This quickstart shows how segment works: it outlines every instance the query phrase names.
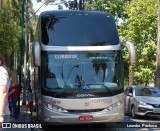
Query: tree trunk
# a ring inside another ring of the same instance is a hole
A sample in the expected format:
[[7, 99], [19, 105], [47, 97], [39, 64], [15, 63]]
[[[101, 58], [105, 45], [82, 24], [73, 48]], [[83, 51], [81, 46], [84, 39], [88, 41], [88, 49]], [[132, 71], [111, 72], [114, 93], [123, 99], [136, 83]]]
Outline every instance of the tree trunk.
[[0, 9], [1, 11], [2, 7], [3, 0], [0, 0]]
[[157, 61], [157, 66], [155, 80], [155, 86], [160, 87], [160, 0], [159, 0], [158, 11], [158, 29], [157, 42], [157, 59], [156, 57]]
[[132, 86], [134, 83], [134, 76], [133, 72], [130, 72], [129, 75], [129, 86]]

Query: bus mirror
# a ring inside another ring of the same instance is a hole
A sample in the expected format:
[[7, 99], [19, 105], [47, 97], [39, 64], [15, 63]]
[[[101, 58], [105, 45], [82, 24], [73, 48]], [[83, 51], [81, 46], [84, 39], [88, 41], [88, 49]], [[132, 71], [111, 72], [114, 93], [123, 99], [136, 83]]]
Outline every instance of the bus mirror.
[[34, 66], [37, 67], [41, 65], [41, 50], [40, 43], [39, 42], [35, 42], [34, 45], [33, 51], [34, 59]]
[[135, 48], [134, 44], [130, 42], [126, 42], [124, 45], [126, 46], [129, 52], [130, 57], [130, 61], [131, 65], [135, 65], [136, 63], [136, 55]]

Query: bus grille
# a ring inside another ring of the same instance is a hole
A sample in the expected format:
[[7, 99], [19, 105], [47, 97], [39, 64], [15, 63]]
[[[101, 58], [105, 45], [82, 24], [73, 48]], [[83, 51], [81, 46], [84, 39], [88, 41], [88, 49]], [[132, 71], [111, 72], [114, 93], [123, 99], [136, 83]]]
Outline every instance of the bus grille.
[[99, 112], [105, 110], [103, 109], [93, 109], [89, 110], [66, 110], [70, 113], [82, 113], [95, 112]]

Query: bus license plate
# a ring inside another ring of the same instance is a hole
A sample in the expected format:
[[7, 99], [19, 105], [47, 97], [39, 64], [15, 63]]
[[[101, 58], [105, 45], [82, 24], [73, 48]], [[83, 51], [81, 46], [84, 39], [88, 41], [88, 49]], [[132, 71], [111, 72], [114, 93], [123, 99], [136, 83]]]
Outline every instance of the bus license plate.
[[80, 116], [79, 119], [81, 121], [88, 121], [93, 120], [93, 116]]

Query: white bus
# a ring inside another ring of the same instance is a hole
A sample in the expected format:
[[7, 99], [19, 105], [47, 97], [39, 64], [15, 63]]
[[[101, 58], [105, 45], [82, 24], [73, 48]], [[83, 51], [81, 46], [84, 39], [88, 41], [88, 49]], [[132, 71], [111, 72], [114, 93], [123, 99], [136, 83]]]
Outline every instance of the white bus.
[[[123, 121], [124, 113], [124, 84], [122, 52], [123, 45], [120, 42], [115, 22], [113, 16], [109, 13], [98, 11], [61, 10], [63, 11], [46, 11], [41, 13], [38, 21], [33, 50], [35, 73], [35, 79], [34, 88], [36, 96], [35, 95], [36, 100], [37, 114], [41, 121], [51, 123], [57, 125], [98, 123], [115, 122], [119, 122]], [[133, 44], [128, 42], [127, 45], [130, 56], [131, 65], [135, 63], [135, 49]]]

